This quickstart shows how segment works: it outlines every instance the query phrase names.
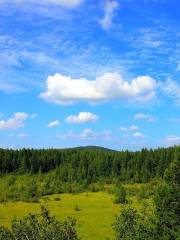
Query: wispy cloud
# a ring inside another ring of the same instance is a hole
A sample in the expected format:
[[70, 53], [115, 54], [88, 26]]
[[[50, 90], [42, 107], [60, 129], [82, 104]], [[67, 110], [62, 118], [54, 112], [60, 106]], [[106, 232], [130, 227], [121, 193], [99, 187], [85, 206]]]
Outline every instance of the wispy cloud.
[[97, 132], [93, 130], [90, 128], [86, 128], [79, 132], [75, 132], [71, 130], [67, 131], [69, 132], [58, 134], [57, 137], [58, 138], [63, 140], [67, 140], [71, 139], [83, 141], [94, 140], [105, 141], [109, 141], [113, 139], [113, 135], [111, 131], [109, 130], [97, 131]]
[[28, 4], [30, 3], [38, 5], [49, 4], [59, 5], [64, 7], [71, 8], [75, 7], [79, 5], [84, 1], [82, 0], [42, 0], [37, 2], [36, 0], [26, 0], [28, 1], [22, 0], [15, 0], [17, 1], [11, 0], [1, 0], [0, 3], [1, 4], [7, 3], [20, 5], [21, 4], [26, 4], [24, 3]]
[[134, 125], [131, 125], [127, 127], [122, 126], [120, 127], [120, 131], [125, 132], [130, 131], [134, 131], [138, 130], [138, 126]]
[[180, 136], [172, 135], [168, 135], [165, 139], [165, 143], [168, 145], [173, 145], [180, 144]]
[[118, 2], [114, 0], [108, 0], [105, 2], [104, 9], [104, 16], [100, 21], [100, 23], [102, 27], [104, 30], [108, 30], [111, 27], [113, 18], [115, 17], [117, 10], [119, 6]]
[[169, 118], [169, 122], [178, 123], [180, 123], [180, 118]]
[[154, 122], [158, 120], [159, 119], [155, 116], [148, 114], [140, 113], [138, 113], [134, 115], [134, 119], [137, 120], [145, 120], [149, 122]]
[[28, 134], [24, 133], [20, 133], [18, 136], [21, 138], [23, 138], [23, 139], [28, 137]]
[[54, 121], [49, 122], [47, 126], [49, 128], [55, 128], [59, 126], [60, 122], [58, 120], [54, 120]]
[[7, 83], [0, 81], [0, 91], [7, 93], [10, 93], [8, 94], [18, 92], [22, 92], [26, 91], [26, 89], [20, 86], [14, 84], [8, 83]]
[[173, 99], [175, 104], [178, 106], [180, 106], [180, 81], [174, 81], [170, 79], [168, 79], [165, 83], [161, 83], [160, 86], [163, 92], [168, 96]]

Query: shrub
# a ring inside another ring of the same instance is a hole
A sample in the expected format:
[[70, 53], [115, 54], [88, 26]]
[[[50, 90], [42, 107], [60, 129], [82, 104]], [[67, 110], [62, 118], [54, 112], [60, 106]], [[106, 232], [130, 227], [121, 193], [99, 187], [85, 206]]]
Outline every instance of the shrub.
[[116, 220], [114, 225], [113, 226], [116, 236], [116, 240], [149, 240], [158, 239], [157, 236], [156, 221], [154, 215], [149, 215], [146, 211], [146, 214], [143, 212], [138, 213], [137, 210], [129, 206], [123, 208], [118, 216], [116, 216]]
[[116, 215], [116, 221], [114, 225], [113, 226], [114, 229], [116, 234], [116, 240], [121, 240], [119, 239], [128, 240], [132, 240], [136, 233], [137, 215], [137, 211], [134, 209], [130, 207], [127, 208], [123, 208], [121, 212], [117, 217]]
[[81, 210], [78, 205], [75, 205], [75, 211], [80, 211]]
[[46, 207], [42, 207], [41, 210], [41, 214], [30, 214], [26, 217], [20, 220], [13, 220], [12, 222], [11, 231], [3, 227], [0, 227], [0, 239], [3, 240], [22, 240], [26, 239], [31, 240], [47, 240], [51, 239], [56, 240], [79, 240], [79, 237], [77, 235], [76, 228], [76, 224], [75, 220], [71, 218], [67, 218], [66, 220], [62, 221], [58, 221], [53, 217], [49, 216], [49, 212]]
[[127, 203], [126, 194], [125, 187], [124, 189], [123, 185], [118, 185], [120, 186], [116, 186], [115, 193], [115, 198], [114, 203], [119, 203], [123, 204]]
[[56, 198], [55, 196], [54, 201], [61, 201], [61, 198], [57, 197]]

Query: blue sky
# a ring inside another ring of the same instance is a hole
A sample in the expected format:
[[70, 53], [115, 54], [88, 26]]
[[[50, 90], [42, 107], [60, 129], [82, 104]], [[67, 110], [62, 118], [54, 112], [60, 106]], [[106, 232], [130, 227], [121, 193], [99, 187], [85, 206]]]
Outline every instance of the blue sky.
[[152, 148], [180, 144], [180, 2], [176, 0], [63, 0], [43, 0], [38, 3], [34, 0], [0, 0], [0, 147], [17, 148], [27, 147], [42, 148], [52, 147], [57, 148], [90, 145], [98, 145], [120, 150], [125, 149], [135, 150], [143, 147]]

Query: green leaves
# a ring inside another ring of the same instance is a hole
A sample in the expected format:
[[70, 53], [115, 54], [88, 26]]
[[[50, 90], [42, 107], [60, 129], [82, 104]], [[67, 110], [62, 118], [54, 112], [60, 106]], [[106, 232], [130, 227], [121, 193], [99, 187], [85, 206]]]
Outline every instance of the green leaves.
[[114, 202], [117, 203], [123, 204], [127, 203], [126, 194], [125, 187], [124, 189], [123, 185], [119, 184], [117, 186], [116, 184], [115, 191], [115, 198]]
[[57, 221], [54, 217], [50, 216], [48, 209], [42, 206], [41, 210], [41, 214], [30, 214], [26, 217], [20, 220], [13, 219], [12, 223], [12, 227], [11, 225], [12, 230], [10, 231], [2, 227], [0, 229], [0, 239], [3, 240], [79, 240], [79, 237], [77, 236], [76, 227], [76, 222], [75, 220], [71, 218], [67, 218], [66, 220], [62, 221]]
[[152, 240], [157, 239], [156, 236], [157, 236], [156, 225], [155, 217], [154, 216], [149, 214], [147, 211], [145, 215], [144, 214], [144, 210], [139, 212], [131, 206], [128, 205], [123, 207], [120, 213], [116, 218], [116, 219], [115, 223], [113, 227], [115, 231], [116, 236], [116, 240]]

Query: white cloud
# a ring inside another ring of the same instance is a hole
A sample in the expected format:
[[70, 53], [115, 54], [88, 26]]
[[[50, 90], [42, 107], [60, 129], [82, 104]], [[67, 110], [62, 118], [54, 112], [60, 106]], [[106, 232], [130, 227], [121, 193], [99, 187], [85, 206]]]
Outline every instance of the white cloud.
[[147, 120], [149, 122], [154, 122], [158, 120], [158, 118], [152, 115], [148, 114], [140, 113], [138, 113], [134, 115], [134, 119], [139, 120]]
[[92, 130], [88, 128], [86, 130], [85, 128], [81, 134], [80, 133], [80, 138], [83, 139], [93, 139], [97, 137], [97, 134]]
[[7, 3], [22, 4], [26, 4], [30, 3], [40, 5], [46, 4], [50, 4], [59, 5], [64, 7], [71, 8], [75, 7], [81, 4], [84, 0], [42, 0], [38, 1], [34, 0], [15, 0], [17, 1], [11, 0], [0, 0], [0, 4]]
[[135, 138], [144, 138], [145, 137], [142, 133], [138, 132], [134, 133], [132, 136]]
[[57, 138], [64, 140], [71, 138], [71, 139], [75, 137], [76, 137], [72, 130], [71, 130], [66, 133], [62, 133], [57, 135]]
[[19, 136], [21, 138], [27, 138], [28, 136], [28, 135], [24, 133], [20, 133]]
[[178, 71], [179, 73], [180, 69], [180, 62], [178, 62], [177, 65], [176, 71]]
[[113, 0], [107, 0], [104, 6], [104, 15], [103, 19], [100, 20], [100, 23], [101, 25], [104, 30], [108, 30], [111, 26], [112, 25], [112, 21], [115, 15], [119, 5], [117, 1]]
[[71, 130], [66, 133], [62, 133], [57, 135], [57, 138], [64, 140], [71, 139], [85, 140], [92, 140], [97, 139], [105, 141], [109, 141], [113, 138], [112, 133], [110, 130], [106, 130], [98, 132], [96, 132], [89, 128], [87, 128], [78, 133], [76, 133]]
[[30, 115], [30, 118], [33, 119], [37, 117], [37, 113], [34, 113]]
[[47, 126], [49, 128], [53, 128], [57, 127], [60, 123], [58, 120], [54, 120], [54, 121], [49, 122]]
[[96, 115], [92, 113], [88, 112], [81, 112], [77, 115], [71, 115], [66, 118], [66, 122], [71, 123], [80, 123], [93, 122], [97, 120], [98, 120], [99, 117]]
[[123, 127], [125, 126], [120, 127], [120, 131], [124, 132], [127, 131], [134, 131], [138, 130], [138, 126], [134, 125], [132, 125], [128, 127]]
[[18, 112], [13, 114], [15, 115], [11, 118], [7, 120], [0, 120], [0, 130], [2, 130], [15, 129], [20, 128], [24, 126], [24, 121], [29, 117], [27, 113], [22, 112]]
[[131, 125], [130, 128], [130, 130], [135, 131], [133, 130], [138, 130], [138, 126], [134, 125]]
[[168, 79], [165, 83], [161, 83], [160, 86], [161, 88], [164, 92], [166, 94], [171, 98], [173, 99], [176, 105], [180, 106], [180, 81], [174, 81], [170, 79]]
[[180, 136], [172, 135], [170, 135], [166, 137], [165, 140], [165, 141], [167, 145], [171, 145], [180, 144]]
[[101, 132], [102, 139], [105, 141], [111, 141], [113, 136], [112, 137], [112, 132], [109, 130], [105, 130]]
[[28, 114], [23, 112], [18, 112], [14, 114], [14, 118], [17, 120], [22, 121], [26, 120], [28, 118]]
[[47, 101], [62, 105], [67, 105], [82, 101], [92, 103], [107, 101], [118, 99], [122, 100], [123, 99], [136, 101], [147, 101], [151, 100], [155, 95], [156, 81], [152, 78], [148, 76], [140, 76], [134, 79], [130, 82], [124, 80], [120, 74], [115, 72], [111, 73], [106, 73], [98, 77], [94, 80], [88, 80], [84, 78], [74, 79], [69, 76], [65, 76], [60, 74], [56, 74], [53, 76], [49, 76], [47, 80], [47, 90], [39, 95], [41, 98]]
[[0, 91], [4, 92], [8, 94], [10, 94], [16, 92], [24, 92], [25, 90], [25, 89], [17, 85], [6, 83], [5, 83], [1, 81], [0, 82]]
[[64, 6], [65, 7], [71, 7], [69, 8], [74, 7], [80, 5], [83, 1], [84, 0], [41, 0], [42, 3], [50, 3]]
[[123, 131], [128, 131], [128, 128], [123, 126], [121, 128], [120, 126], [120, 131], [125, 132]]
[[7, 136], [11, 138], [15, 136], [14, 134], [8, 134]]
[[176, 123], [180, 123], [180, 118], [170, 118], [169, 121], [172, 122]]
[[4, 115], [1, 111], [0, 114], [0, 119], [4, 117]]

